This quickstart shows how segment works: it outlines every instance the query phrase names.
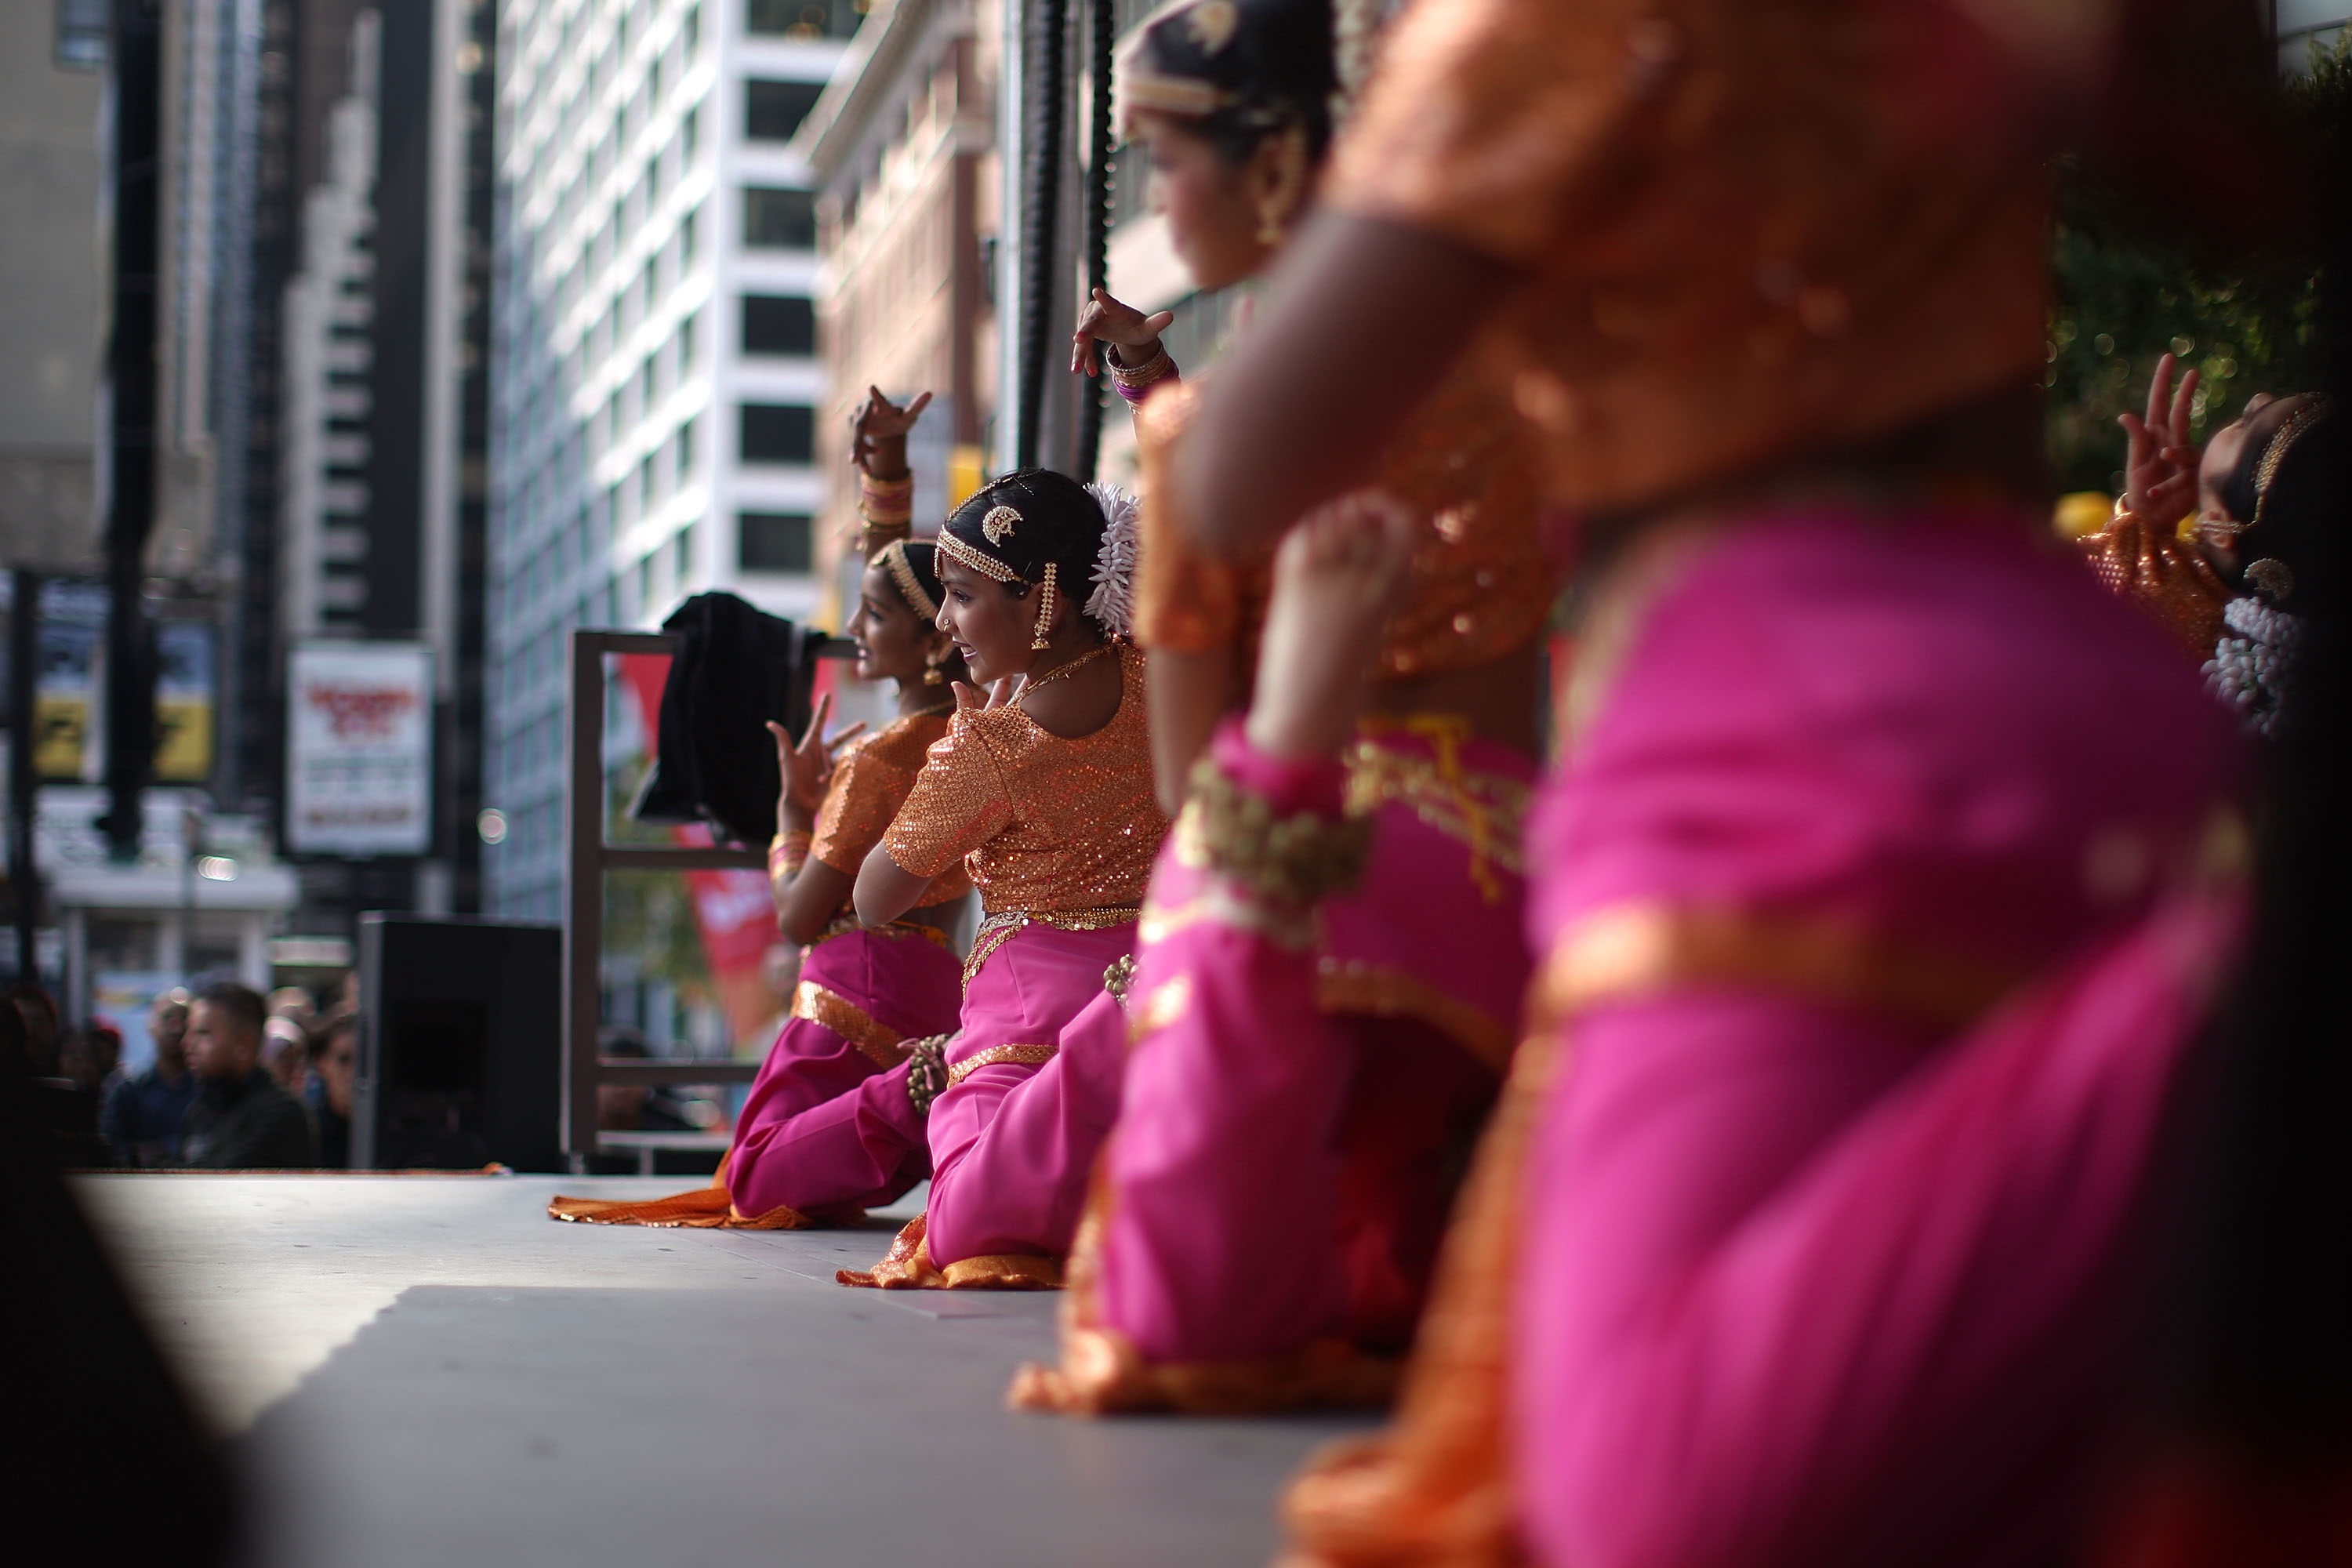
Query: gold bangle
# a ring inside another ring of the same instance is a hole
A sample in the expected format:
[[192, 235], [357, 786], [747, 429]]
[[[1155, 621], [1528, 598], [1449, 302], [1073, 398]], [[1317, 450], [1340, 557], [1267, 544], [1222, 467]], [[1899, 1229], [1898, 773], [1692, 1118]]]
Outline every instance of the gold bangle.
[[1118, 384], [1130, 391], [1139, 390], [1152, 384], [1173, 372], [1175, 368], [1172, 358], [1168, 354], [1164, 342], [1156, 342], [1153, 355], [1139, 364], [1129, 366], [1118, 361], [1117, 354], [1118, 345], [1107, 343], [1104, 363]]
[[774, 837], [768, 852], [768, 868], [772, 882], [781, 876], [796, 877], [804, 865], [813, 845], [813, 834], [808, 830], [796, 828], [781, 832]]
[[908, 542], [912, 535], [911, 516], [879, 520], [866, 516], [861, 510], [860, 519], [859, 543], [862, 557], [869, 561], [890, 545]]
[[1180, 864], [1213, 872], [1262, 902], [1301, 909], [1353, 888], [1360, 879], [1369, 850], [1371, 825], [1368, 818], [1333, 818], [1313, 811], [1277, 816], [1267, 798], [1231, 779], [1211, 755], [1194, 763], [1189, 795], [1173, 832]]

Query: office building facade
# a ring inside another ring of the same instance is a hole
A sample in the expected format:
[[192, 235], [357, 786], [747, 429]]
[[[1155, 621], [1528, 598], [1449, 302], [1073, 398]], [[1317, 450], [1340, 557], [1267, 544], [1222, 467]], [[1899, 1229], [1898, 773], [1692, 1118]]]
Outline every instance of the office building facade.
[[790, 145], [863, 18], [853, 0], [515, 0], [500, 15], [490, 401], [486, 801], [499, 813], [485, 858], [487, 907], [499, 913], [553, 918], [561, 911], [564, 644], [575, 626], [655, 626], [688, 594], [722, 585], [774, 612], [805, 620], [820, 610], [814, 526], [824, 486], [816, 465], [824, 378], [815, 355], [816, 198], [807, 161]]

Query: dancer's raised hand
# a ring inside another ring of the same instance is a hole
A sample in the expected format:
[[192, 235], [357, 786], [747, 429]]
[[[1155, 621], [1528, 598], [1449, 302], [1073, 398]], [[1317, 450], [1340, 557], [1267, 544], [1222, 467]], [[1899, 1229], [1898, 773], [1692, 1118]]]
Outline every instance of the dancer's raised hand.
[[2195, 510], [2200, 455], [2191, 437], [2191, 413], [2200, 372], [2192, 368], [2182, 376], [2176, 390], [2172, 384], [2176, 358], [2168, 353], [2160, 358], [2152, 376], [2144, 416], [2126, 412], [2117, 417], [2128, 438], [2125, 477], [2125, 507], [2152, 527], [2168, 528]]
[[931, 400], [932, 394], [926, 390], [902, 406], [892, 402], [876, 387], [870, 386], [868, 398], [854, 418], [852, 464], [877, 479], [897, 479], [906, 475], [905, 445], [908, 435]]
[[1160, 345], [1160, 335], [1173, 321], [1173, 311], [1162, 310], [1147, 315], [1119, 300], [1102, 289], [1096, 289], [1079, 311], [1072, 342], [1070, 371], [1094, 376], [1100, 373], [1099, 343], [1109, 343], [1121, 349], [1120, 361], [1132, 366], [1149, 360]]

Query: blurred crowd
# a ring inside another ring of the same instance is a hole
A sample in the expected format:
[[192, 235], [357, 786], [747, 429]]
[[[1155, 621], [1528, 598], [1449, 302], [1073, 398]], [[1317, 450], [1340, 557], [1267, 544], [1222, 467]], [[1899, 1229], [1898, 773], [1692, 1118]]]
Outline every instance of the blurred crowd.
[[45, 987], [27, 981], [9, 985], [0, 1015], [0, 1053], [23, 1062], [33, 1083], [36, 1103], [63, 1164], [85, 1168], [173, 1169], [340, 1169], [349, 1167], [358, 1026], [356, 977], [348, 976], [319, 990], [285, 985], [267, 996], [233, 980], [167, 990], [152, 998], [146, 1020], [153, 1056], [135, 1071], [125, 1066], [123, 1032], [102, 1019], [66, 1028], [56, 1000]]

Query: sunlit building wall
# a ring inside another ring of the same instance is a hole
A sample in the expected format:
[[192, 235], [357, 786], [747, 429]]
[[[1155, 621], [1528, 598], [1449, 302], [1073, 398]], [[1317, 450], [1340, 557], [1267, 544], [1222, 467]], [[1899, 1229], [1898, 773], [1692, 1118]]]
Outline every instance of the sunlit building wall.
[[499, 813], [485, 858], [488, 906], [496, 912], [554, 919], [560, 913], [564, 648], [575, 626], [656, 626], [683, 596], [721, 585], [776, 613], [806, 619], [819, 608], [813, 523], [824, 487], [815, 464], [824, 385], [809, 317], [817, 273], [815, 198], [808, 163], [789, 146], [863, 18], [853, 0], [516, 0], [500, 10], [490, 434], [486, 803]]
[[818, 176], [823, 276], [814, 327], [830, 393], [820, 425], [826, 489], [818, 516], [816, 551], [821, 577], [845, 604], [855, 594], [857, 485], [845, 461], [849, 426], [871, 385], [901, 401], [928, 391], [933, 400], [909, 439], [918, 530], [927, 531], [977, 484], [994, 416], [998, 324], [983, 258], [993, 245], [1001, 202], [995, 115], [1002, 27], [994, 0], [884, 0], [803, 130], [798, 142]]

